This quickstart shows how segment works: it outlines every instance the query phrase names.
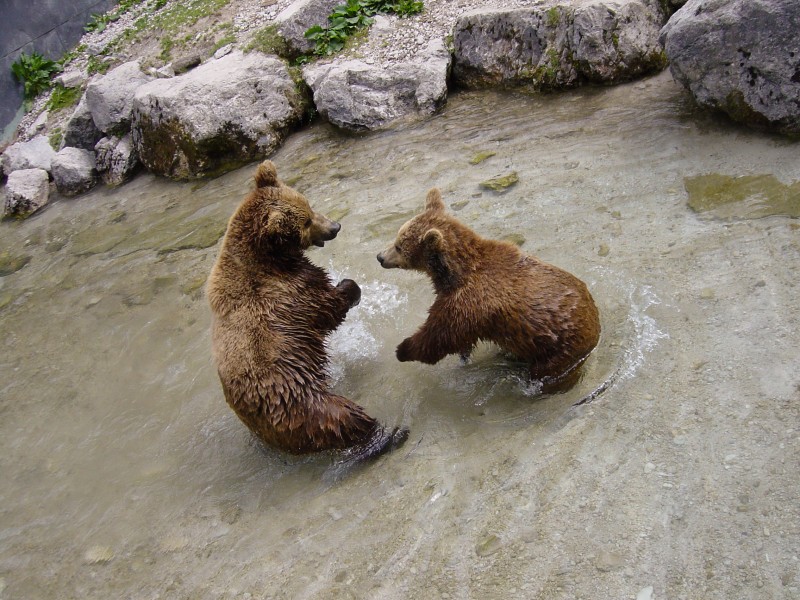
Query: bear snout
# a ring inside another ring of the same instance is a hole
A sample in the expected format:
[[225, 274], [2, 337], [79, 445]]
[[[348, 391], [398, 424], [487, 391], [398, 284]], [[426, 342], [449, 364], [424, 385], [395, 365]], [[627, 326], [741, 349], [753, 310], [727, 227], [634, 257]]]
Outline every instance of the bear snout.
[[323, 247], [325, 242], [328, 241], [333, 240], [341, 229], [341, 223], [329, 221], [326, 226], [314, 232], [315, 235], [312, 235], [312, 243], [318, 247]]
[[377, 261], [383, 266], [384, 260], [382, 253], [378, 253], [377, 257]]

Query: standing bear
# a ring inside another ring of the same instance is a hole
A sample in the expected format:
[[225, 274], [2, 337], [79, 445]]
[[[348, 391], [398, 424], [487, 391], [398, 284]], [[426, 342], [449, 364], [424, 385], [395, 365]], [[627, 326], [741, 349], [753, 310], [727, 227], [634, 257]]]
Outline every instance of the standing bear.
[[585, 284], [571, 274], [523, 253], [513, 243], [484, 239], [447, 213], [439, 190], [433, 188], [427, 195], [424, 212], [411, 219], [400, 228], [394, 243], [376, 257], [384, 268], [412, 269], [426, 273], [432, 280], [436, 296], [427, 320], [414, 335], [404, 340], [396, 349], [397, 360], [434, 364], [449, 354], [469, 355], [478, 341], [489, 341], [529, 364], [531, 378], [542, 381], [545, 391], [559, 389], [573, 382], [581, 366], [598, 342], [600, 333], [598, 310]]
[[355, 282], [346, 278], [333, 287], [326, 272], [308, 260], [303, 252], [312, 245], [321, 247], [339, 233], [340, 225], [313, 211], [304, 196], [280, 182], [274, 164], [267, 160], [259, 166], [255, 175], [256, 189], [247, 196], [230, 219], [219, 254], [206, 286], [212, 313], [212, 342], [214, 355], [225, 398], [232, 409], [257, 437], [269, 446], [294, 454], [343, 449], [352, 461], [367, 458], [397, 446], [407, 438], [407, 430], [388, 430], [353, 402], [328, 391], [326, 337], [342, 323], [349, 309], [359, 303], [361, 291]]

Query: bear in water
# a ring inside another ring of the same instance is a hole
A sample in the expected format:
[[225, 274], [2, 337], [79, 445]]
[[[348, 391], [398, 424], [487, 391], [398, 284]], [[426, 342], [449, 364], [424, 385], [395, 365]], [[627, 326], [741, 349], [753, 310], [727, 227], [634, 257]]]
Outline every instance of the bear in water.
[[531, 378], [542, 381], [545, 391], [559, 389], [573, 382], [580, 367], [597, 344], [600, 336], [600, 322], [597, 308], [585, 284], [570, 273], [525, 254], [512, 243], [484, 239], [446, 212], [439, 189], [432, 189], [427, 196], [424, 210], [401, 227], [394, 242], [376, 258], [384, 268], [412, 269], [426, 273], [432, 280], [436, 296], [427, 320], [414, 335], [404, 340], [396, 349], [397, 360], [434, 364], [449, 354], [469, 355], [479, 340], [490, 341], [529, 365]]
[[333, 286], [326, 272], [306, 259], [304, 251], [312, 245], [320, 246], [336, 237], [341, 225], [312, 210], [306, 198], [280, 181], [273, 163], [267, 160], [258, 167], [255, 178], [256, 189], [246, 197], [230, 219], [219, 254], [206, 286], [212, 313], [212, 336], [213, 352], [226, 401], [251, 431], [267, 445], [294, 454], [343, 449], [352, 461], [369, 458], [399, 445], [407, 438], [408, 430], [389, 430], [367, 414], [360, 406], [328, 390], [326, 337], [342, 323], [349, 309], [360, 302], [360, 287], [348, 278]]

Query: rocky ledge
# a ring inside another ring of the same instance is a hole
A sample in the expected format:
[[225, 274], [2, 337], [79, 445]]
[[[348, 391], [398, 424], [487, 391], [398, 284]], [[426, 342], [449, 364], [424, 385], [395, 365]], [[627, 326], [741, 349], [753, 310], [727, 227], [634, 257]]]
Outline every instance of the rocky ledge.
[[[79, 194], [99, 180], [115, 186], [127, 180], [138, 167], [175, 179], [203, 178], [269, 155], [312, 112], [347, 130], [377, 130], [432, 114], [443, 105], [451, 88], [492, 86], [558, 90], [588, 83], [606, 85], [627, 81], [664, 68], [669, 61], [673, 74], [702, 104], [725, 111], [738, 121], [791, 134], [800, 132], [800, 37], [800, 6], [793, 0], [691, 0], [670, 17], [683, 0], [546, 0], [532, 4], [497, 0], [490, 6], [463, 1], [429, 0], [423, 14], [407, 18], [377, 16], [367, 36], [337, 57], [321, 59], [300, 68], [290, 66], [292, 57], [309, 49], [302, 32], [313, 24], [323, 24], [332, 0], [279, 0], [258, 23], [277, 37], [273, 55], [237, 50], [248, 45], [244, 40], [221, 48], [206, 60], [143, 70], [139, 60], [129, 61], [85, 84], [85, 93], [64, 126], [63, 143], [58, 155], [33, 133], [3, 152], [4, 173], [37, 168], [56, 178], [56, 187], [64, 194]], [[16, 206], [33, 209], [43, 204], [25, 200]]]

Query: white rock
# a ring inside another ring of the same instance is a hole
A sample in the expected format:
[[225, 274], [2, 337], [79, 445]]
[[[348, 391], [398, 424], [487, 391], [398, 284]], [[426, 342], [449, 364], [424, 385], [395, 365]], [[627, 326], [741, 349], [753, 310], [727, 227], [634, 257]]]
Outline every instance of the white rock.
[[137, 89], [154, 78], [142, 72], [138, 61], [132, 61], [121, 65], [110, 71], [104, 77], [93, 79], [87, 87], [86, 94], [87, 106], [98, 129], [104, 133], [115, 132], [124, 133], [130, 126], [134, 95]]
[[275, 150], [292, 127], [299, 123], [306, 107], [305, 102], [284, 63], [279, 59], [256, 52], [245, 54], [236, 50], [220, 59], [209, 61], [183, 75], [170, 79], [152, 81], [139, 88], [135, 95], [132, 132], [134, 144], [143, 165], [153, 172], [177, 179], [201, 177], [238, 163], [248, 162], [267, 155]]
[[35, 169], [22, 169], [13, 171], [8, 177], [6, 184], [6, 196], [3, 215], [8, 216], [25, 217], [45, 206], [49, 201], [49, 175], [44, 169], [33, 168]]
[[234, 44], [228, 44], [221, 47], [213, 54], [214, 59], [219, 59], [229, 54], [234, 48]]
[[95, 157], [94, 152], [71, 147], [65, 147], [52, 160], [52, 173], [55, 185], [59, 192], [66, 196], [74, 196], [90, 190], [97, 183], [97, 176], [95, 168]]
[[79, 87], [85, 83], [88, 78], [85, 72], [73, 68], [72, 70], [68, 70], [54, 78], [54, 82], [61, 85], [66, 88], [74, 88]]
[[50, 145], [49, 141], [44, 135], [39, 135], [28, 141], [18, 142], [8, 147], [3, 153], [3, 168], [6, 175], [14, 171], [24, 169], [42, 169], [49, 172], [51, 168], [51, 162], [56, 153]]
[[360, 60], [342, 61], [329, 64], [308, 66], [304, 71], [306, 81], [313, 91], [315, 104], [320, 114], [339, 127], [351, 130], [373, 130], [383, 128], [400, 119], [422, 115], [432, 115], [447, 99], [447, 79], [451, 57], [441, 40], [432, 43], [412, 61], [391, 64], [384, 66], [374, 66]]

